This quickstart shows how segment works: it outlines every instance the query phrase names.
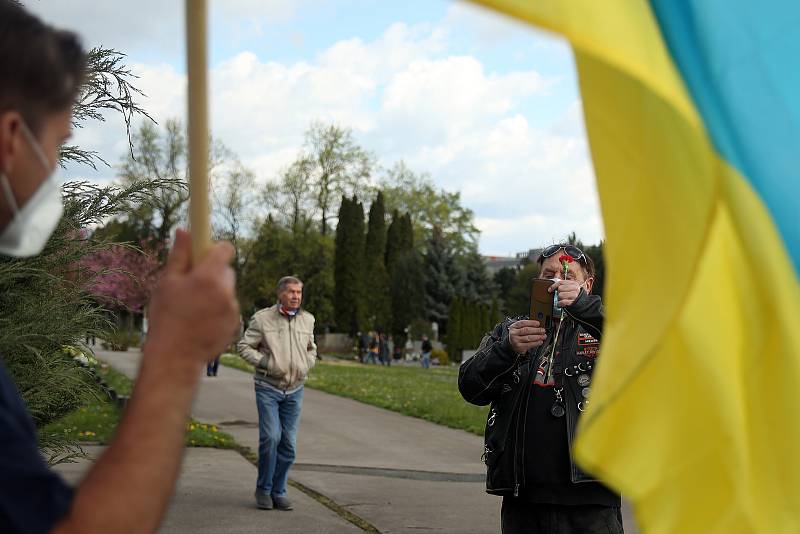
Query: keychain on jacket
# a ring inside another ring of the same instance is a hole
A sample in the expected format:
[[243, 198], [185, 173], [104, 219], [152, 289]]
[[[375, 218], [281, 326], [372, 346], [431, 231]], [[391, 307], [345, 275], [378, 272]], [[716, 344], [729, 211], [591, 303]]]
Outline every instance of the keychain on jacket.
[[[554, 359], [550, 357], [549, 344], [539, 357], [539, 361], [533, 382], [533, 386], [544, 387], [554, 387], [555, 400], [550, 409], [550, 413], [557, 418], [563, 417], [566, 413], [563, 395], [564, 387], [564, 382], [563, 373], [559, 373], [556, 377], [553, 371]], [[554, 338], [550, 342], [552, 343], [556, 342]]]
[[552, 368], [554, 364], [554, 360], [551, 356], [554, 352], [550, 350], [550, 346], [554, 343], [554, 339], [551, 337], [548, 344], [543, 347], [543, 349], [539, 353], [536, 370], [533, 382], [534, 386], [545, 387], [553, 387], [555, 383], [553, 376]]
[[563, 379], [559, 378], [559, 384], [555, 387], [554, 391], [556, 398], [553, 405], [551, 407], [550, 411], [553, 416], [557, 418], [563, 417], [565, 415], [566, 411], [562, 394], [564, 390]]

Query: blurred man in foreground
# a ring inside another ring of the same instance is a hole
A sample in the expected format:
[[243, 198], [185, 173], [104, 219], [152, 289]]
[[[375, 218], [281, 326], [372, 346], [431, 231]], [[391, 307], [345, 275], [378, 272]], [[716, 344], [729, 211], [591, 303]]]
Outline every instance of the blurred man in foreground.
[[[0, 362], [0, 533], [131, 533], [154, 532], [161, 522], [178, 475], [184, 440], [185, 424], [204, 364], [226, 347], [235, 333], [239, 318], [234, 272], [229, 265], [235, 253], [228, 243], [216, 243], [200, 263], [192, 267], [189, 234], [178, 230], [162, 279], [150, 303], [150, 328], [135, 389], [112, 442], [76, 489], [72, 489], [47, 467], [38, 450], [34, 424], [4, 367]], [[58, 165], [60, 145], [70, 136], [73, 104], [84, 81], [86, 55], [75, 35], [46, 26], [13, 1], [0, 0], [0, 253], [20, 257], [39, 254], [58, 223], [63, 209], [60, 188], [51, 176]]]

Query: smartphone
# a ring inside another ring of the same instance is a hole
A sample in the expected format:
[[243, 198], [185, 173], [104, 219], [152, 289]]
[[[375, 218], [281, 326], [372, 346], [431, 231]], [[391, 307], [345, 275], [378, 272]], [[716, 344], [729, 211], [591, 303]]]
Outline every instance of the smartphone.
[[547, 291], [554, 284], [553, 280], [541, 278], [533, 278], [531, 284], [530, 319], [538, 321], [543, 328], [548, 329], [552, 327], [553, 321], [553, 304], [554, 302], [553, 295]]

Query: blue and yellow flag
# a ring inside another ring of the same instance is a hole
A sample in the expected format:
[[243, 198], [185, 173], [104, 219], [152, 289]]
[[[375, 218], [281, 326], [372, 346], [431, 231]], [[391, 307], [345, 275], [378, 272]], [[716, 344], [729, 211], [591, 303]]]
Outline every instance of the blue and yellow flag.
[[800, 0], [701, 0], [475, 0], [480, 3], [565, 35], [573, 45], [606, 232], [607, 318], [600, 364], [576, 453], [581, 462], [634, 502], [638, 521], [647, 533], [703, 533], [800, 532], [800, 177]]

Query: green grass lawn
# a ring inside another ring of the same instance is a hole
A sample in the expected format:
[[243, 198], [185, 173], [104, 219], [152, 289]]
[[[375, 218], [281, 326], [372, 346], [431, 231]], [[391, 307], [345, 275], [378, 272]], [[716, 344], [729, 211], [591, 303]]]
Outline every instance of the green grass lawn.
[[[397, 366], [388, 367], [345, 362], [332, 362], [320, 361], [311, 372], [306, 384], [309, 387], [450, 427], [464, 430], [480, 435], [484, 432], [487, 408], [470, 405], [463, 400], [457, 389], [457, 379], [458, 369], [454, 367], [436, 367], [426, 370], [419, 367]], [[254, 371], [251, 366], [235, 355], [224, 355], [221, 360], [222, 364], [250, 372]]]
[[[40, 434], [57, 434], [64, 435], [70, 439], [84, 443], [108, 444], [116, 429], [122, 413], [115, 404], [106, 399], [93, 399], [91, 402], [41, 429]], [[236, 448], [236, 443], [230, 435], [220, 431], [216, 426], [205, 424], [192, 420], [187, 423], [186, 436], [186, 446], [226, 448]], [[130, 379], [107, 366], [98, 369], [98, 373], [119, 395], [129, 395], [132, 389], [133, 383]]]

